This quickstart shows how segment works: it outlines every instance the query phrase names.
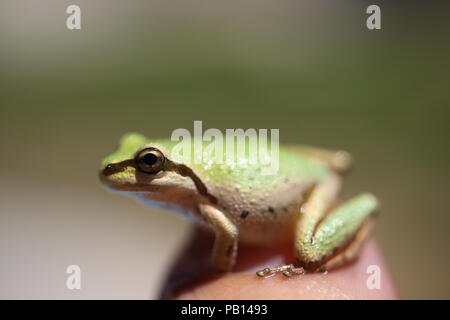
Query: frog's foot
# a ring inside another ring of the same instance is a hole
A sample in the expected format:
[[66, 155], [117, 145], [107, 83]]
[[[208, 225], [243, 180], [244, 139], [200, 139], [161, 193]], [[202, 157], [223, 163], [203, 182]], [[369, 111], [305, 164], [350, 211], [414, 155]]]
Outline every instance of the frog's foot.
[[296, 267], [292, 264], [288, 264], [290, 265], [284, 265], [279, 267], [273, 268], [265, 268], [256, 272], [256, 275], [263, 278], [277, 273], [282, 273], [284, 276], [289, 277], [296, 275], [301, 275], [305, 273], [304, 269], [301, 267]]

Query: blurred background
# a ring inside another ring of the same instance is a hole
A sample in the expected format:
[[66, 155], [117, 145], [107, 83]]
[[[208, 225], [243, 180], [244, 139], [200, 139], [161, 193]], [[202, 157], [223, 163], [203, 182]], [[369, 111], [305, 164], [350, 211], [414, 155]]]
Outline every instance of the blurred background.
[[[193, 129], [193, 120], [202, 120], [204, 128], [279, 128], [282, 142], [307, 144], [350, 151], [356, 159], [356, 168], [345, 182], [344, 198], [367, 189], [379, 196], [384, 206], [375, 232], [396, 280], [402, 298], [450, 298], [450, 262], [449, 162], [450, 70], [449, 9], [429, 3], [420, 5], [410, 1], [377, 2], [382, 12], [382, 30], [371, 31], [366, 28], [366, 8], [370, 3], [363, 1], [275, 1], [261, 0], [227, 1], [81, 1], [49, 1], [3, 0], [0, 5], [0, 178], [0, 298], [127, 298], [144, 299], [157, 297], [166, 271], [189, 232], [190, 223], [174, 213], [146, 207], [125, 197], [112, 194], [101, 187], [97, 175], [100, 159], [113, 151], [120, 136], [127, 131], [138, 131], [150, 137], [168, 137], [175, 128]], [[65, 270], [71, 264], [80, 265], [82, 272], [82, 290], [67, 290]], [[66, 9], [71, 3], [81, 6], [81, 30], [68, 30]]]

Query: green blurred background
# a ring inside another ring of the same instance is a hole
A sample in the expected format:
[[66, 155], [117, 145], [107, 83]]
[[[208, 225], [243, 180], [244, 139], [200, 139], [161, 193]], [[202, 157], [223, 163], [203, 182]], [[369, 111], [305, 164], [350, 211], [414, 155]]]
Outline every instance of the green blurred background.
[[[391, 267], [402, 298], [450, 298], [449, 210], [448, 201], [449, 179], [450, 53], [448, 8], [402, 1], [393, 6], [383, 1], [376, 2], [382, 8], [382, 31], [368, 31], [365, 25], [367, 1], [269, 1], [265, 0], [225, 1], [41, 1], [7, 0], [0, 3], [0, 128], [1, 132], [0, 183], [0, 298], [156, 298], [167, 267], [188, 234], [189, 223], [171, 212], [147, 208], [126, 198], [107, 193], [96, 179], [99, 161], [114, 149], [118, 139], [124, 132], [137, 131], [151, 137], [168, 137], [176, 127], [192, 130], [193, 120], [202, 120], [204, 128], [279, 128], [282, 142], [308, 144], [351, 151], [356, 159], [356, 169], [345, 182], [344, 197], [368, 189], [380, 197], [383, 207], [376, 234]], [[70, 291], [65, 288], [65, 268], [70, 264], [80, 265], [83, 278], [81, 291]], [[80, 5], [82, 13], [82, 30], [66, 30], [66, 7], [71, 4]]]

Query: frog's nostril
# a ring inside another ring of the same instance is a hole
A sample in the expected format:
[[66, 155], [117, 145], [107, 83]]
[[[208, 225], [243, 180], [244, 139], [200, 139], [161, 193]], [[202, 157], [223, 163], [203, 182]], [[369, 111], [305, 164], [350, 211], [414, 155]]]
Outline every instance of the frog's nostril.
[[108, 176], [114, 173], [115, 169], [114, 171], [114, 165], [110, 164], [109, 164], [102, 170], [102, 173], [104, 176]]

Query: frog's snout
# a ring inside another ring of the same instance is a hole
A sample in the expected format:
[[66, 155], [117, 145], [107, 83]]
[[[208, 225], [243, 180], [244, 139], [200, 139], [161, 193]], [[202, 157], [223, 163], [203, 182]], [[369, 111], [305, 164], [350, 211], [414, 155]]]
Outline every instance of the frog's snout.
[[114, 179], [114, 174], [121, 171], [113, 164], [108, 164], [99, 169], [98, 175], [101, 182], [106, 185], [110, 185], [113, 183]]
[[106, 164], [103, 168], [102, 167], [99, 174], [104, 177], [106, 177], [125, 171], [128, 167], [133, 167], [134, 161], [132, 160], [121, 161], [123, 162], [114, 163], [110, 163]]
[[136, 180], [134, 164], [133, 160], [127, 160], [122, 162], [114, 163], [109, 163], [100, 168], [98, 175], [101, 182], [106, 185], [115, 189], [119, 189], [123, 187], [135, 186], [137, 181]]
[[107, 164], [104, 168], [100, 170], [99, 175], [102, 176], [109, 176], [115, 173], [117, 170], [113, 164]]

